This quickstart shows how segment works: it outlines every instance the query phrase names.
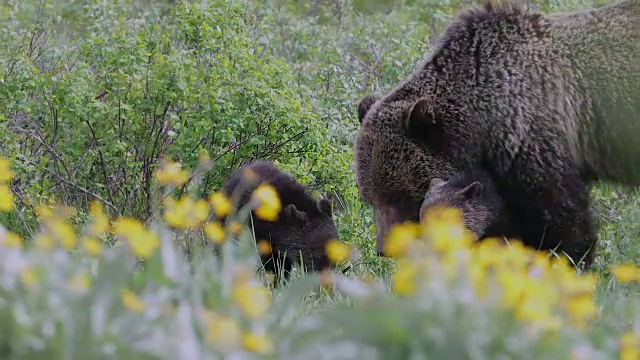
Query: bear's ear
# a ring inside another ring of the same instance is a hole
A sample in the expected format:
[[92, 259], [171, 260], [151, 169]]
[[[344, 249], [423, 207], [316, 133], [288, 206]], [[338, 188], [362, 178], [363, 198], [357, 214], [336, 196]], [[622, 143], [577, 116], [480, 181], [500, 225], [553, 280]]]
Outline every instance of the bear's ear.
[[331, 203], [328, 199], [324, 198], [321, 198], [318, 202], [318, 208], [323, 215], [330, 216], [332, 215], [332, 207]]
[[358, 119], [360, 124], [362, 124], [364, 118], [367, 113], [370, 109], [380, 98], [378, 95], [370, 94], [365, 96], [359, 101], [357, 112]]
[[481, 195], [483, 191], [483, 187], [481, 183], [479, 181], [475, 181], [458, 192], [461, 195], [466, 199], [472, 199]]
[[437, 124], [436, 118], [434, 112], [432, 99], [422, 97], [408, 107], [406, 107], [402, 115], [402, 128], [409, 136], [416, 137], [421, 137], [425, 136], [428, 130]]
[[445, 183], [445, 181], [439, 178], [432, 178], [430, 182], [430, 188], [432, 188], [440, 185], [444, 183]]
[[283, 210], [283, 212], [286, 218], [286, 221], [292, 221], [296, 223], [297, 225], [301, 225], [305, 224], [307, 220], [307, 216], [305, 212], [298, 210], [296, 206], [293, 204], [288, 204]]

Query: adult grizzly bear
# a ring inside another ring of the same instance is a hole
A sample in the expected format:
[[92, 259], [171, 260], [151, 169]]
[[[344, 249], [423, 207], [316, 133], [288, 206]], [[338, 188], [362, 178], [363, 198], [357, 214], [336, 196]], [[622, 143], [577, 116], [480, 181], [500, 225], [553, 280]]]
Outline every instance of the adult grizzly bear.
[[490, 174], [524, 243], [537, 248], [562, 250], [576, 262], [591, 264], [596, 237], [589, 211], [588, 184], [593, 181], [602, 180], [640, 186], [640, 140], [632, 134], [640, 135], [640, 0], [628, 0], [599, 8], [577, 12], [547, 15], [529, 12], [512, 2], [492, 3], [461, 13], [438, 40], [426, 62], [409, 77], [384, 97], [366, 95], [358, 105], [358, 117], [361, 124], [355, 143], [356, 181], [361, 195], [374, 209], [379, 254], [386, 234], [392, 225], [408, 220], [417, 221], [421, 202], [432, 178], [446, 178], [482, 167]]
[[316, 201], [299, 182], [269, 161], [255, 161], [241, 167], [232, 174], [222, 189], [223, 193], [232, 199], [237, 208], [241, 208], [250, 203], [252, 192], [261, 184], [266, 183], [272, 185], [279, 196], [282, 206], [281, 211], [276, 221], [270, 221], [259, 218], [252, 209], [251, 214], [253, 219], [248, 219], [249, 226], [253, 225], [256, 241], [267, 240], [272, 250], [272, 255], [261, 255], [261, 261], [266, 270], [274, 273], [278, 277], [282, 272], [287, 279], [294, 264], [298, 264], [301, 257], [306, 270], [319, 271], [333, 266], [327, 256], [325, 250], [326, 243], [332, 239], [338, 240], [338, 233], [332, 215], [331, 203], [325, 198]]
[[509, 218], [504, 204], [489, 174], [481, 169], [477, 169], [471, 172], [457, 175], [446, 181], [437, 178], [433, 178], [420, 209], [419, 216], [422, 223], [426, 212], [438, 206], [445, 206], [458, 209], [462, 212], [465, 227], [475, 234], [478, 240], [490, 237], [505, 237], [510, 238], [517, 235], [510, 228]]

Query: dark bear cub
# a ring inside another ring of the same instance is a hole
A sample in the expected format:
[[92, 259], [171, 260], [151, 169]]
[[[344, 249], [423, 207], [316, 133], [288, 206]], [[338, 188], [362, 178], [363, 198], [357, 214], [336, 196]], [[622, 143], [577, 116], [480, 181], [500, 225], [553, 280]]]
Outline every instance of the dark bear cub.
[[457, 175], [446, 182], [438, 178], [433, 178], [420, 209], [420, 221], [423, 221], [426, 212], [434, 207], [444, 205], [462, 211], [464, 225], [475, 234], [478, 240], [490, 237], [505, 237], [509, 238], [514, 235], [508, 217], [505, 205], [488, 173], [482, 170], [476, 170], [471, 172]]
[[250, 203], [252, 192], [261, 184], [266, 183], [272, 186], [279, 196], [282, 206], [276, 221], [270, 221], [259, 218], [253, 209], [247, 220], [249, 226], [253, 225], [256, 241], [266, 240], [269, 244], [271, 249], [271, 255], [261, 255], [261, 261], [266, 270], [272, 272], [278, 277], [281, 273], [287, 279], [294, 265], [298, 265], [301, 258], [305, 270], [320, 271], [332, 266], [325, 252], [325, 244], [332, 239], [338, 239], [338, 232], [332, 217], [332, 208], [330, 202], [324, 198], [317, 201], [308, 193], [302, 185], [291, 176], [285, 173], [269, 161], [256, 161], [243, 166], [233, 173], [221, 191], [229, 198], [238, 210]]

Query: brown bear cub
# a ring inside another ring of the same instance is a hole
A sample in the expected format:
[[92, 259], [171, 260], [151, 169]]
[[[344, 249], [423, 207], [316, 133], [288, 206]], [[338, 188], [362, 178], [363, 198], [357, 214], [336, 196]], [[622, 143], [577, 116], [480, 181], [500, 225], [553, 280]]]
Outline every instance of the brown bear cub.
[[287, 279], [294, 265], [298, 265], [301, 257], [305, 270], [320, 271], [333, 266], [325, 253], [325, 244], [332, 239], [338, 239], [338, 233], [332, 215], [331, 203], [325, 198], [316, 201], [299, 182], [269, 161], [255, 161], [241, 167], [232, 174], [222, 189], [223, 193], [230, 198], [236, 209], [241, 209], [251, 202], [252, 192], [261, 184], [266, 183], [274, 187], [280, 199], [282, 206], [277, 220], [271, 221], [260, 219], [251, 209], [251, 217], [246, 218], [248, 225], [253, 227], [256, 241], [265, 240], [269, 243], [271, 250], [271, 255], [261, 255], [261, 260], [266, 271], [275, 273], [277, 279], [282, 273]]
[[640, 0], [628, 0], [586, 10], [553, 14], [533, 13], [517, 2], [485, 0], [482, 5], [460, 12], [434, 44], [427, 59], [409, 76], [383, 96], [367, 95], [360, 102], [357, 112], [360, 126], [355, 143], [355, 165], [357, 186], [364, 200], [373, 207], [379, 250], [391, 226], [406, 221], [418, 221], [420, 206], [433, 178], [448, 179], [481, 167], [489, 173], [524, 244], [533, 248], [566, 253], [577, 266], [582, 260], [587, 267], [593, 260], [597, 237], [589, 209], [589, 187], [596, 181], [606, 181], [640, 187], [640, 79]]
[[513, 231], [510, 227], [508, 216], [504, 203], [498, 192], [490, 176], [484, 170], [477, 170], [468, 173], [460, 174], [447, 181], [436, 178], [432, 179], [431, 184], [420, 209], [420, 221], [422, 222], [426, 212], [437, 206], [445, 206], [458, 209], [462, 212], [464, 224], [468, 230], [475, 234], [478, 240], [491, 237], [506, 237], [510, 239], [513, 235]]

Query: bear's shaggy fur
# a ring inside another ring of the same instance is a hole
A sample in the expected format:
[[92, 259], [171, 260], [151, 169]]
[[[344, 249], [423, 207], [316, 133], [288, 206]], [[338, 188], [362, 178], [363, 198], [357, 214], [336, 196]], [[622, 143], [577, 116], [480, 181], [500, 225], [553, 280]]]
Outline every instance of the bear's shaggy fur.
[[457, 175], [447, 181], [437, 178], [433, 178], [420, 209], [420, 222], [424, 220], [426, 212], [438, 206], [444, 206], [457, 209], [462, 212], [464, 225], [480, 240], [490, 237], [504, 237], [511, 238], [513, 234], [509, 227], [508, 215], [503, 202], [490, 176], [484, 170], [476, 170], [471, 172]]
[[640, 100], [640, 0], [627, 0], [596, 9], [548, 15], [530, 12], [511, 2], [491, 3], [461, 13], [438, 40], [426, 62], [407, 79], [383, 97], [367, 94], [358, 105], [358, 117], [361, 124], [355, 143], [357, 185], [362, 196], [374, 209], [379, 254], [386, 234], [392, 225], [409, 220], [418, 221], [420, 205], [433, 177], [444, 179], [482, 167], [490, 174], [524, 243], [535, 248], [563, 250], [576, 264], [581, 260], [591, 264], [596, 238], [589, 209], [588, 184], [593, 181], [604, 180], [636, 186], [640, 185]]
[[271, 256], [261, 255], [261, 260], [266, 270], [274, 273], [278, 277], [282, 272], [287, 279], [294, 265], [299, 263], [300, 257], [306, 270], [319, 271], [333, 267], [325, 252], [325, 244], [332, 239], [338, 240], [338, 233], [332, 215], [331, 203], [325, 198], [316, 201], [299, 182], [269, 161], [255, 161], [241, 167], [233, 173], [224, 186], [222, 192], [230, 198], [236, 207], [240, 209], [251, 202], [251, 194], [261, 183], [266, 183], [274, 187], [280, 198], [282, 208], [277, 220], [273, 222], [261, 219], [251, 209], [251, 217], [248, 221], [250, 227], [252, 223], [256, 241], [265, 240], [270, 244], [272, 252]]

